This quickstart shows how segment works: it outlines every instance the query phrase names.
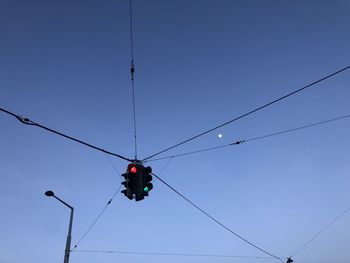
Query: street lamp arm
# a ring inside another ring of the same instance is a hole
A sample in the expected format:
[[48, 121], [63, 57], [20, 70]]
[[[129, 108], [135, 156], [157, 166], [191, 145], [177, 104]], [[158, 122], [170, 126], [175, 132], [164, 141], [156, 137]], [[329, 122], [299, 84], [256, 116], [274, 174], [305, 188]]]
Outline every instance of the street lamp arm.
[[74, 208], [59, 198], [57, 196], [53, 195], [53, 197], [68, 207], [73, 210]]

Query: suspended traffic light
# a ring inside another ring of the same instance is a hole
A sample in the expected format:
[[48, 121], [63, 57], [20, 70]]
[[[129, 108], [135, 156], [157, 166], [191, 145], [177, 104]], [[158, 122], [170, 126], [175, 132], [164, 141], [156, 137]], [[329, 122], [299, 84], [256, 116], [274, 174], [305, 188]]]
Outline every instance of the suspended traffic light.
[[121, 191], [125, 196], [131, 200], [135, 198], [135, 201], [139, 201], [144, 199], [144, 196], [148, 196], [149, 191], [153, 190], [152, 179], [152, 174], [151, 176], [152, 168], [150, 167], [145, 167], [139, 163], [132, 163], [127, 166], [127, 171], [122, 176], [126, 179], [120, 184], [124, 185], [125, 189]]

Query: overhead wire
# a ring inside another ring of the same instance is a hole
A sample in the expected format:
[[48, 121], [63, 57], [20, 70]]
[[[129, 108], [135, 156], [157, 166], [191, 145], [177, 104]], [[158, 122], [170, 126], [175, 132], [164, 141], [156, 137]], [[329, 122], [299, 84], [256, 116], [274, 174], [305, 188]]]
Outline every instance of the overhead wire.
[[240, 144], [244, 142], [245, 141], [238, 141], [233, 143], [217, 146], [212, 147], [199, 150], [192, 151], [178, 154], [176, 154], [169, 156], [161, 157], [147, 160], [146, 162], [150, 162], [162, 160], [175, 158], [184, 156], [191, 155], [208, 151], [224, 148], [231, 146]]
[[0, 111], [4, 112], [14, 117], [22, 123], [26, 125], [29, 125], [38, 127], [55, 134], [84, 145], [91, 148], [99, 151], [119, 158], [128, 161], [132, 162], [134, 160], [125, 157], [123, 156], [110, 151], [105, 150], [101, 148], [88, 143], [83, 141], [79, 139], [77, 139], [62, 133], [47, 127], [33, 121], [26, 117], [23, 117], [0, 107]]
[[222, 258], [238, 258], [245, 259], [243, 258], [250, 259], [273, 259], [275, 258], [271, 257], [253, 256], [235, 255], [211, 254], [206, 254], [184, 253], [174, 253], [152, 252], [147, 252], [127, 251], [123, 251], [103, 250], [76, 250], [71, 252], [86, 253], [94, 253], [115, 254], [120, 254], [137, 255], [141, 255], [162, 256], [170, 256], [191, 257], [201, 257]]
[[265, 250], [251, 242], [234, 231], [225, 225], [205, 211], [193, 202], [182, 194], [181, 193], [158, 176], [156, 174], [152, 173], [152, 175], [156, 177], [159, 180], [166, 186], [186, 201], [206, 216], [232, 234], [246, 243], [258, 250], [268, 255], [273, 258], [283, 262], [281, 257], [279, 257]]
[[135, 71], [134, 58], [134, 54], [133, 35], [133, 17], [132, 0], [129, 0], [129, 12], [130, 32], [130, 42], [131, 62], [130, 66], [131, 82], [132, 93], [133, 109], [133, 114], [134, 140], [135, 160], [137, 160], [137, 135], [136, 116], [136, 110], [135, 95], [134, 76]]
[[335, 218], [329, 223], [314, 235], [306, 242], [293, 253], [292, 254], [289, 258], [291, 258], [293, 257], [300, 252], [307, 246], [323, 233], [328, 229], [336, 222], [346, 214], [350, 211], [350, 207], [349, 207], [346, 209]]
[[121, 175], [120, 171], [119, 171], [112, 161], [109, 155], [107, 153], [106, 156], [113, 169], [117, 174]]
[[160, 170], [159, 175], [161, 175], [165, 170], [173, 159], [174, 158], [169, 158], [168, 160], [162, 169]]
[[175, 148], [186, 143], [198, 138], [213, 131], [218, 129], [231, 123], [241, 119], [252, 114], [265, 108], [269, 106], [287, 98], [302, 91], [312, 87], [313, 86], [334, 76], [339, 74], [344, 71], [349, 69], [350, 67], [350, 66], [345, 66], [347, 67], [342, 68], [313, 82], [304, 86], [285, 95], [269, 102], [250, 111], [232, 119], [205, 131], [198, 134], [190, 138], [176, 144], [149, 156], [143, 159], [143, 161], [150, 159], [160, 154]]
[[[158, 174], [161, 175], [169, 165], [170, 163], [173, 159], [174, 158], [169, 158], [166, 163], [163, 167]], [[154, 182], [156, 182], [157, 178], [155, 178]]]
[[[84, 240], [87, 235], [92, 229], [97, 222], [101, 217], [107, 208], [108, 207], [119, 192], [122, 186], [121, 184], [119, 187], [112, 196], [100, 212], [95, 219], [90, 225], [79, 240], [77, 242], [72, 251], [76, 249], [79, 244]], [[114, 170], [121, 176], [120, 173], [115, 166], [112, 161], [106, 153], [107, 158], [109, 161]]]
[[80, 239], [79, 239], [75, 245], [73, 250], [84, 240], [87, 235], [92, 229], [97, 222], [103, 214], [107, 208], [111, 203], [119, 191], [120, 191], [121, 187], [121, 185], [113, 195], [112, 198], [111, 198], [100, 212], [98, 215], [88, 228], [84, 233]]
[[202, 149], [183, 153], [157, 158], [147, 160], [147, 162], [157, 161], [167, 159], [191, 155], [208, 151], [224, 148], [230, 147], [235, 145], [239, 145], [247, 142], [264, 139], [266, 138], [275, 136], [296, 131], [309, 128], [312, 127], [318, 126], [332, 122], [338, 121], [350, 117], [350, 113], [346, 115], [330, 119], [323, 121], [305, 125], [298, 127], [285, 130], [272, 133], [243, 140], [238, 140], [234, 142], [227, 144]]
[[294, 128], [287, 130], [277, 132], [265, 135], [252, 138], [245, 140], [245, 142], [246, 142], [263, 139], [274, 136], [280, 135], [286, 133], [292, 132], [308, 128], [318, 126], [332, 122], [338, 121], [350, 117], [350, 114], [346, 115], [334, 118], [319, 122], [306, 125]]
[[133, 13], [132, 4], [132, 0], [129, 0], [129, 19], [130, 35], [130, 44], [131, 58], [133, 62], [134, 57], [134, 53], [133, 36]]

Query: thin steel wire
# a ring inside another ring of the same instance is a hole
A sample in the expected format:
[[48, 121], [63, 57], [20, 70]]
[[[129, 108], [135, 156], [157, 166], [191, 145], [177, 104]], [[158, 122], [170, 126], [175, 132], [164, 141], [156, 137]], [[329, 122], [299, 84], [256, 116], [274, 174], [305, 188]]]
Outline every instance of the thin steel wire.
[[130, 31], [130, 39], [131, 55], [131, 59], [133, 63], [134, 56], [134, 52], [133, 35], [133, 13], [132, 4], [132, 0], [129, 0], [129, 15]]
[[[119, 187], [109, 200], [104, 207], [100, 212], [95, 219], [84, 233], [82, 236], [75, 245], [73, 250], [75, 250], [77, 247], [84, 239], [103, 214], [107, 208], [111, 203], [116, 196], [117, 194], [120, 190], [122, 186], [121, 184]], [[110, 160], [109, 155], [106, 154], [106, 156], [115, 172], [120, 175], [121, 179], [122, 178], [121, 174], [115, 166], [111, 159]]]
[[156, 177], [159, 180], [165, 185], [173, 191], [190, 204], [209, 218], [229, 232], [246, 243], [260, 251], [282, 262], [282, 258], [279, 257], [261, 248], [248, 240], [235, 232], [231, 229], [212, 216], [197, 205], [182, 194], [158, 176], [156, 174], [152, 173], [152, 175]]
[[264, 139], [270, 137], [279, 135], [296, 131], [304, 129], [321, 125], [336, 121], [338, 121], [350, 117], [350, 113], [346, 115], [334, 118], [319, 122], [306, 125], [298, 127], [272, 133], [261, 136], [255, 137], [248, 139], [244, 140], [240, 140], [232, 143], [219, 146], [212, 147], [194, 151], [183, 153], [178, 154], [169, 156], [152, 159], [147, 160], [147, 162], [149, 162], [167, 159], [185, 156], [203, 152], [219, 149], [241, 144], [247, 142]]
[[191, 141], [211, 132], [229, 124], [245, 117], [263, 109], [269, 106], [287, 98], [302, 91], [311, 87], [336, 75], [350, 68], [350, 66], [347, 66], [315, 81], [302, 87], [272, 101], [256, 108], [246, 113], [234, 118], [215, 127], [200, 133], [199, 134], [192, 137], [174, 145], [156, 153], [149, 156], [143, 159], [143, 160], [147, 160], [167, 151]]
[[350, 114], [346, 115], [338, 117], [315, 123], [306, 125], [300, 127], [294, 128], [287, 130], [277, 132], [265, 135], [252, 138], [245, 140], [245, 142], [246, 142], [263, 139], [266, 138], [282, 134], [304, 129], [312, 127], [321, 125], [332, 122], [344, 119], [350, 117]]
[[138, 255], [142, 255], [163, 256], [170, 256], [191, 257], [202, 257], [223, 258], [237, 258], [256, 259], [275, 259], [272, 257], [250, 256], [231, 255], [211, 254], [205, 254], [185, 253], [172, 253], [152, 252], [145, 252], [127, 251], [123, 251], [103, 250], [76, 250], [73, 252], [86, 253], [94, 253], [115, 254], [123, 254]]
[[80, 243], [84, 240], [87, 235], [92, 229], [97, 222], [103, 214], [107, 208], [111, 203], [119, 191], [120, 191], [121, 187], [121, 185], [115, 193], [114, 193], [112, 197], [107, 203], [98, 215], [85, 232], [82, 236], [77, 242], [73, 250], [75, 250]]
[[166, 163], [159, 173], [160, 176], [165, 170], [173, 159], [174, 158], [170, 158]]
[[293, 253], [292, 254], [289, 258], [293, 257], [301, 251], [312, 242], [329, 228], [342, 217], [350, 211], [350, 207], [349, 207], [346, 209], [334, 219], [318, 232], [310, 239], [306, 242]]
[[135, 160], [137, 160], [137, 135], [136, 116], [136, 110], [135, 95], [134, 76], [135, 69], [134, 60], [134, 53], [133, 34], [133, 17], [132, 0], [129, 0], [129, 12], [130, 32], [130, 42], [131, 62], [131, 69], [130, 67], [131, 79], [132, 96], [133, 104], [133, 116], [134, 136], [134, 144], [135, 156]]

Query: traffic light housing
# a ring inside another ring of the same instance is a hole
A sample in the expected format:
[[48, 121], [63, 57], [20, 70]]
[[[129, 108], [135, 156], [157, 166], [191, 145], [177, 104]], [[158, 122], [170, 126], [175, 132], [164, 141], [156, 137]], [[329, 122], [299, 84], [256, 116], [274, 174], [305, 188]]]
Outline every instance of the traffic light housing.
[[151, 183], [152, 179], [153, 179], [151, 173], [152, 173], [152, 169], [149, 165], [148, 167], [143, 167], [142, 171], [141, 169], [142, 177], [142, 187], [141, 189], [143, 196], [148, 196], [148, 194], [153, 188], [153, 184]]
[[134, 194], [136, 194], [138, 190], [138, 180], [140, 172], [140, 168], [138, 164], [133, 164], [133, 163], [128, 165], [126, 173], [122, 174], [125, 180], [121, 184], [126, 188], [122, 191], [121, 191], [125, 196], [131, 200], [134, 198]]
[[121, 191], [128, 199], [138, 201], [143, 200], [145, 196], [148, 196], [149, 191], [153, 190], [153, 184], [151, 183], [152, 179], [152, 169], [150, 166], [146, 167], [139, 163], [130, 163], [127, 167], [126, 173], [122, 174], [125, 180], [121, 184], [126, 188]]

